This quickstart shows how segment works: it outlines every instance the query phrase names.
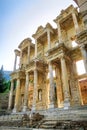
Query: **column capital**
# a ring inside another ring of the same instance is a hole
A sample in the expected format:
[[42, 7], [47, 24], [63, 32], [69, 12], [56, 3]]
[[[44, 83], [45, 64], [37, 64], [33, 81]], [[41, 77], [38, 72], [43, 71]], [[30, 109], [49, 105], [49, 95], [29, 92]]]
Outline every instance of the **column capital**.
[[26, 73], [25, 71], [25, 75], [29, 74], [28, 70]]
[[61, 53], [59, 57], [61, 59], [65, 59], [65, 57], [64, 53]]

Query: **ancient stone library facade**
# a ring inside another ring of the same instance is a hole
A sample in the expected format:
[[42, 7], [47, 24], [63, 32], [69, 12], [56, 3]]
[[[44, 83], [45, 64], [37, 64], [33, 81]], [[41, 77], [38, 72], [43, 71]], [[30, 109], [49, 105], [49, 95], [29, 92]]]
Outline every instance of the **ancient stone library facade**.
[[[38, 27], [36, 32], [32, 36], [35, 40], [35, 44], [33, 44], [31, 39], [29, 38], [24, 39], [18, 46], [18, 51], [16, 48], [15, 51], [15, 55], [14, 70], [11, 74], [11, 88], [9, 96], [9, 101], [8, 108], [13, 110], [11, 111], [16, 112], [24, 111], [22, 112], [33, 110], [31, 111], [40, 110], [45, 110], [50, 108], [54, 109], [55, 108], [60, 108], [67, 109], [71, 107], [86, 105], [87, 105], [87, 26], [85, 26], [81, 13], [77, 11], [77, 8], [74, 8], [72, 4], [69, 7], [64, 10], [62, 10], [60, 14], [53, 20], [56, 24], [58, 28], [53, 28], [48, 22], [45, 27], [41, 26]], [[82, 64], [84, 68], [84, 73], [80, 74], [78, 72], [78, 64], [77, 66], [78, 61], [82, 61], [80, 65], [81, 65], [80, 69], [82, 69]], [[19, 67], [20, 68], [16, 69], [17, 60], [18, 56], [20, 58], [20, 62]]]

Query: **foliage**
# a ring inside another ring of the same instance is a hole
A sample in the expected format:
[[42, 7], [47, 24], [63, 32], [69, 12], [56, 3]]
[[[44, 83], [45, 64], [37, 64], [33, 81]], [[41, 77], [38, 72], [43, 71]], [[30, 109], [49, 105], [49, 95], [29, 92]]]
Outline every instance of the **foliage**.
[[3, 65], [0, 70], [0, 93], [2, 93], [6, 91], [8, 89], [9, 91], [10, 87], [10, 81], [6, 81], [6, 79], [4, 77]]

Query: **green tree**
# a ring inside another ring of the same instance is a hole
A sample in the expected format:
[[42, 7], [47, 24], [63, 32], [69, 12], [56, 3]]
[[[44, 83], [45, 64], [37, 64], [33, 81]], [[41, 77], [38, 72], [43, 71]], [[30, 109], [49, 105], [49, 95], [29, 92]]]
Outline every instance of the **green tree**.
[[2, 64], [0, 71], [0, 93], [2, 93], [7, 89], [7, 85], [6, 87], [5, 82], [6, 82], [4, 76], [3, 66]]

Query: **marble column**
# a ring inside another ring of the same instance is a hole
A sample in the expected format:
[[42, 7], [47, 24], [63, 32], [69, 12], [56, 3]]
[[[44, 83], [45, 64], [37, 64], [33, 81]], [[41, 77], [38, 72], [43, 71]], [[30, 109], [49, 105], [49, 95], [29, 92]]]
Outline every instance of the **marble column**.
[[28, 46], [28, 59], [27, 63], [29, 64], [30, 60], [30, 43]]
[[37, 93], [37, 88], [38, 76], [38, 72], [36, 68], [34, 70], [34, 87], [33, 94], [33, 98], [32, 111], [35, 111], [36, 109], [36, 105]]
[[63, 87], [64, 99], [64, 109], [68, 109], [68, 108], [70, 105], [70, 97], [69, 88], [68, 77], [66, 63], [64, 57], [65, 56], [61, 56], [61, 64], [62, 78]]
[[16, 90], [15, 97], [15, 103], [13, 111], [13, 113], [17, 113], [15, 112], [19, 111], [19, 107], [21, 107], [19, 105], [20, 101], [19, 103], [20, 99], [20, 79], [18, 77], [17, 82]]
[[62, 43], [62, 34], [61, 29], [59, 21], [57, 24], [58, 32], [58, 37], [59, 43]]
[[53, 63], [49, 62], [49, 79], [50, 83], [49, 94], [49, 99], [50, 103], [49, 104], [49, 108], [54, 108], [54, 84], [53, 73], [52, 64]]
[[35, 41], [35, 58], [37, 58], [37, 38]]
[[73, 11], [72, 14], [72, 16], [75, 28], [76, 33], [79, 33], [80, 30], [79, 27], [76, 15]]
[[11, 110], [12, 106], [13, 93], [14, 86], [14, 82], [15, 81], [11, 80], [11, 86], [10, 90], [9, 97], [8, 109]]
[[81, 47], [80, 47], [83, 59], [85, 70], [87, 74], [87, 52], [85, 48], [85, 45], [81, 45]]
[[20, 69], [22, 66], [22, 49], [20, 52]]
[[48, 28], [47, 32], [47, 36], [48, 44], [48, 51], [51, 47], [50, 38], [50, 30]]
[[26, 82], [25, 87], [24, 100], [23, 112], [25, 112], [27, 110], [28, 104], [28, 93], [29, 81], [29, 75], [27, 71], [26, 76]]
[[56, 72], [55, 70], [56, 74], [56, 78], [57, 90], [57, 100], [58, 108], [64, 107], [63, 106], [63, 92], [61, 80], [61, 73], [60, 66], [58, 64], [56, 67]]
[[17, 55], [15, 51], [15, 56], [14, 67], [14, 72], [16, 69], [17, 59]]

